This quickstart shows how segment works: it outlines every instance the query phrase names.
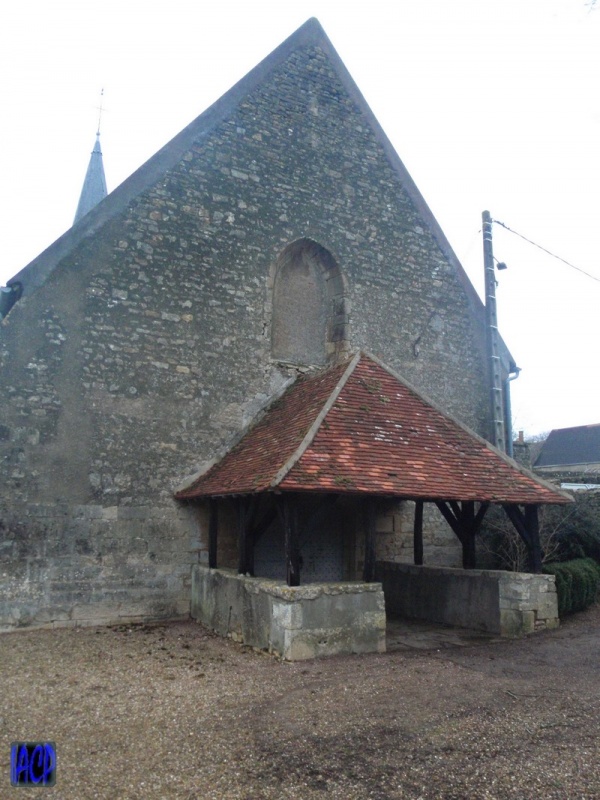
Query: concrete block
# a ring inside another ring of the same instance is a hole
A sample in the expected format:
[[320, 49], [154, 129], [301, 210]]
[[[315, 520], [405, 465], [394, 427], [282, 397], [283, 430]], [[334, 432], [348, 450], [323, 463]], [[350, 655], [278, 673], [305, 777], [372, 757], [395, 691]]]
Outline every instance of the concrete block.
[[272, 609], [273, 622], [283, 628], [288, 630], [297, 629], [301, 629], [303, 625], [303, 606], [300, 604], [295, 604], [288, 602], [277, 601], [273, 600]]
[[512, 600], [522, 600], [529, 599], [531, 591], [531, 588], [529, 584], [518, 580], [514, 580], [510, 581], [505, 581], [501, 583], [500, 588], [501, 597]]
[[522, 623], [521, 612], [511, 609], [503, 609], [500, 613], [500, 632], [502, 636], [511, 637], [515, 637], [521, 635], [522, 631]]
[[533, 633], [535, 629], [536, 616], [534, 611], [528, 611], [522, 611], [522, 633], [525, 634]]
[[537, 619], [558, 619], [558, 602], [557, 595], [548, 593], [546, 600], [538, 604], [535, 608]]

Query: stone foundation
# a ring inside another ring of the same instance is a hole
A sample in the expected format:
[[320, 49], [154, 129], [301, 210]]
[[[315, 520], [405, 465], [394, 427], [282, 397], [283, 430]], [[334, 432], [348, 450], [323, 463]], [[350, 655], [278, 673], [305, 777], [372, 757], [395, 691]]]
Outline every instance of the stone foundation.
[[381, 584], [356, 582], [340, 583], [318, 583], [297, 587], [289, 587], [277, 581], [238, 575], [232, 570], [214, 569], [197, 564], [192, 571], [192, 593], [191, 616], [222, 635], [256, 648], [266, 650], [290, 661], [341, 654], [373, 652], [384, 652], [386, 623], [384, 597]]
[[475, 629], [508, 637], [531, 633], [538, 629], [559, 627], [556, 587], [554, 576], [489, 570], [468, 570], [409, 565], [387, 562], [377, 562], [376, 578], [383, 584], [387, 612], [403, 616], [438, 623]]
[[193, 509], [172, 504], [168, 507], [80, 505], [23, 503], [19, 513], [0, 515], [0, 633], [26, 627], [62, 627], [104, 625], [189, 617], [191, 568], [205, 554], [203, 533]]

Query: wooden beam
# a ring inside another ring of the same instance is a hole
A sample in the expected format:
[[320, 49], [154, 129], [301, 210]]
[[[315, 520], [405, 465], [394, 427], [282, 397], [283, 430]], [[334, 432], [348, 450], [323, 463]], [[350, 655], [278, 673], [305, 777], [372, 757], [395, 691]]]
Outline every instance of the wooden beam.
[[298, 511], [293, 498], [284, 494], [282, 501], [282, 511], [284, 532], [287, 584], [291, 587], [300, 585], [300, 556], [298, 538]]
[[462, 544], [464, 544], [464, 535], [461, 524], [453, 512], [444, 501], [435, 501], [436, 505]]
[[454, 514], [457, 519], [459, 519], [461, 515], [462, 511], [460, 505], [457, 501], [451, 500], [446, 502]]
[[463, 501], [461, 505], [460, 520], [463, 532], [464, 539], [462, 544], [463, 548], [462, 559], [464, 569], [474, 569], [476, 565], [475, 528], [475, 519], [474, 502], [470, 501]]
[[530, 546], [528, 547], [529, 555], [529, 568], [531, 572], [537, 574], [542, 572], [542, 557], [539, 530], [538, 505], [528, 504], [525, 507], [525, 525], [530, 541]]
[[423, 534], [423, 512], [424, 502], [418, 499], [415, 503], [415, 509], [413, 534], [414, 565], [423, 565], [424, 561]]
[[238, 574], [253, 574], [252, 540], [250, 534], [248, 522], [252, 508], [252, 504], [249, 497], [245, 496], [237, 499], [238, 507], [238, 554], [239, 558], [238, 565]]
[[468, 569], [475, 569], [477, 565], [476, 543], [477, 539], [477, 535], [490, 503], [482, 503], [475, 514], [475, 503], [470, 501], [462, 503], [462, 517], [465, 540], [463, 543], [463, 568]]
[[209, 568], [217, 568], [217, 551], [218, 529], [218, 501], [214, 498], [209, 498], [209, 543], [208, 552]]
[[525, 543], [529, 551], [531, 544], [530, 537], [527, 528], [525, 517], [516, 504], [506, 504], [502, 506], [509, 519]]
[[449, 501], [435, 501], [438, 508], [462, 544], [462, 554], [463, 568], [472, 569], [476, 567], [476, 535], [481, 525], [490, 503], [482, 503], [475, 514], [475, 501], [465, 501], [459, 502], [451, 500]]
[[540, 573], [542, 570], [542, 557], [539, 533], [538, 504], [526, 504], [523, 513], [516, 504], [507, 505], [502, 506], [508, 517], [523, 540], [526, 546], [528, 552], [529, 570], [533, 573]]
[[370, 496], [366, 501], [365, 528], [365, 549], [363, 571], [363, 582], [373, 582], [375, 577], [375, 566], [376, 552], [375, 548], [376, 532], [376, 501]]
[[486, 513], [489, 508], [490, 504], [489, 502], [484, 502], [480, 504], [480, 505], [474, 520], [474, 530], [476, 534], [480, 528]]
[[251, 528], [251, 534], [253, 541], [253, 546], [257, 543], [276, 518], [277, 514], [277, 510], [275, 506], [273, 506], [266, 511], [263, 515]]

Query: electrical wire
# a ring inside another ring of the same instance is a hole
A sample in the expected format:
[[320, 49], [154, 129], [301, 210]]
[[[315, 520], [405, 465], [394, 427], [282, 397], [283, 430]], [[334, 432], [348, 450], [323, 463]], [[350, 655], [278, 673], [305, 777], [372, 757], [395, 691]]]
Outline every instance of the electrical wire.
[[596, 281], [600, 282], [600, 277], [594, 275], [569, 262], [563, 258], [553, 253], [547, 249], [509, 227], [509, 226], [499, 220], [493, 219], [492, 222], [496, 223], [512, 233], [556, 259], [586, 276]]

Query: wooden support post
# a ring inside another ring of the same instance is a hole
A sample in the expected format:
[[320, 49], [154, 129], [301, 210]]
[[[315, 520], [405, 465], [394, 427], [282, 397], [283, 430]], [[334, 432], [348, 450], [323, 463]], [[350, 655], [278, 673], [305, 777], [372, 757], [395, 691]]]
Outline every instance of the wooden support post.
[[539, 530], [538, 505], [528, 505], [525, 505], [525, 527], [529, 536], [530, 543], [528, 548], [529, 558], [529, 568], [532, 573], [542, 573], [542, 557]]
[[255, 541], [252, 534], [252, 530], [249, 528], [247, 529], [246, 550], [246, 573], [254, 577], [255, 573], [254, 562], [254, 549]]
[[252, 542], [248, 525], [250, 502], [249, 498], [245, 497], [238, 498], [238, 554], [239, 558], [238, 565], [238, 574], [252, 574], [252, 560], [250, 556]]
[[[523, 541], [527, 550], [528, 555], [529, 567], [532, 572], [535, 572], [537, 564], [532, 554], [536, 548], [535, 543], [532, 539], [525, 514], [520, 509], [518, 505], [514, 504], [506, 504], [503, 507], [509, 519], [512, 523], [515, 529]], [[536, 536], [535, 532], [537, 529], [537, 520], [533, 521], [534, 535], [537, 541], [537, 547], [539, 551], [539, 530]], [[541, 554], [539, 557], [539, 571], [541, 571]]]
[[423, 565], [424, 561], [423, 542], [423, 510], [424, 504], [422, 500], [417, 500], [415, 503], [414, 530], [414, 543], [413, 547], [414, 551], [414, 565]]
[[216, 498], [209, 498], [209, 536], [208, 559], [210, 568], [217, 568], [217, 551], [218, 529], [218, 506]]
[[436, 501], [436, 505], [461, 542], [463, 554], [463, 568], [472, 569], [476, 567], [476, 559], [475, 538], [490, 503], [482, 503], [475, 515], [475, 505], [473, 501], [463, 501], [461, 505], [456, 501]]
[[517, 505], [504, 505], [504, 510], [517, 531], [525, 543], [528, 553], [529, 569], [532, 573], [540, 573], [542, 570], [542, 557], [539, 533], [538, 505], [530, 504], [525, 505], [523, 514]]
[[474, 569], [476, 565], [475, 532], [475, 522], [474, 503], [470, 501], [464, 501], [460, 513], [460, 520], [464, 538], [462, 543], [463, 549], [463, 569]]
[[365, 528], [365, 549], [363, 571], [363, 582], [373, 582], [375, 578], [375, 565], [376, 553], [375, 549], [376, 529], [376, 504], [373, 498], [366, 499]]
[[298, 539], [298, 518], [297, 509], [291, 497], [284, 496], [282, 501], [283, 505], [283, 517], [287, 581], [288, 586], [300, 586], [300, 557]]

